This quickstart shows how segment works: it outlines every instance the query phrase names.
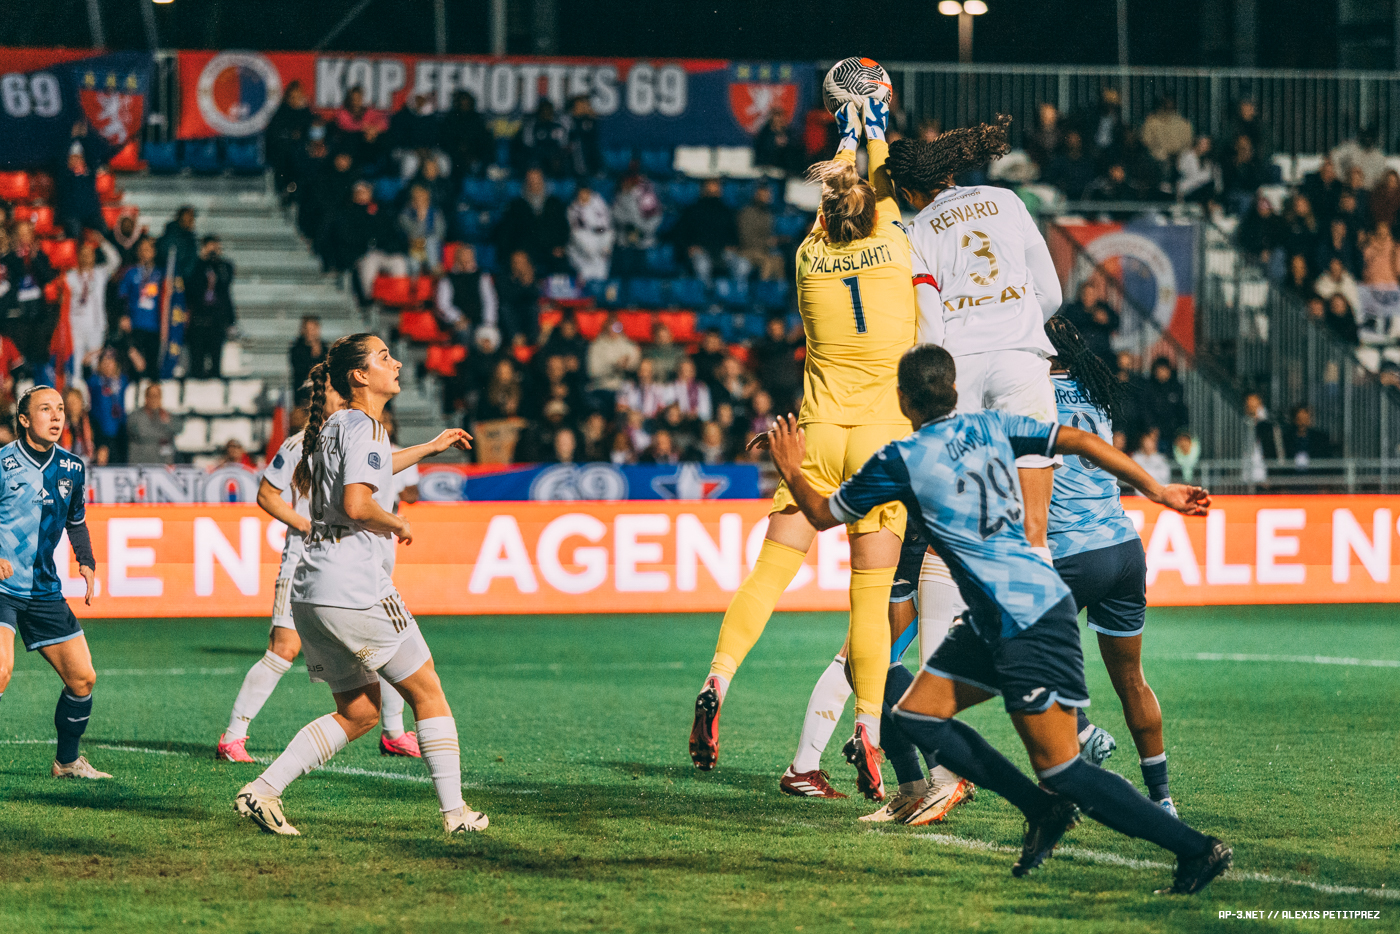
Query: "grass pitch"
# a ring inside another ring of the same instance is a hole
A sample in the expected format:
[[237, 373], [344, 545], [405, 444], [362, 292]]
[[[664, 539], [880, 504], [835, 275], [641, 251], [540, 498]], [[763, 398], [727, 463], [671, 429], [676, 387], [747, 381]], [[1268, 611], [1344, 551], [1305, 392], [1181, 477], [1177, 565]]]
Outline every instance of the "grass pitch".
[[[777, 778], [791, 756], [810, 687], [843, 638], [844, 618], [834, 614], [779, 614], [737, 678], [725, 707], [719, 770], [701, 775], [690, 766], [686, 745], [692, 707], [718, 630], [718, 616], [468, 617], [421, 621], [459, 722], [467, 802], [491, 815], [488, 832], [447, 842], [421, 762], [378, 757], [374, 732], [289, 789], [284, 803], [302, 838], [264, 836], [233, 814], [232, 794], [261, 768], [213, 762], [211, 754], [243, 675], [265, 648], [264, 620], [107, 621], [87, 625], [100, 677], [84, 752], [113, 782], [64, 784], [48, 777], [57, 679], [38, 656], [22, 654], [0, 712], [0, 932], [148, 931], [178, 928], [284, 934], [303, 931], [972, 931], [1081, 932], [1216, 930], [1220, 911], [1379, 910], [1378, 930], [1400, 928], [1400, 900], [1393, 899], [1400, 847], [1396, 711], [1400, 624], [1390, 606], [1155, 610], [1149, 614], [1147, 674], [1162, 701], [1174, 793], [1186, 820], [1233, 843], [1237, 868], [1196, 898], [1154, 897], [1170, 877], [1171, 855], [1086, 821], [1030, 879], [1010, 877], [1022, 822], [1009, 804], [985, 791], [941, 826], [913, 829], [859, 824], [868, 802], [795, 800], [778, 793]], [[298, 664], [284, 679], [251, 731], [250, 753], [273, 757], [305, 722], [333, 708], [325, 685], [311, 685]], [[1107, 764], [1142, 787], [1135, 754], [1093, 640], [1085, 638], [1093, 719], [1116, 735], [1120, 749]], [[966, 717], [1024, 768], [1027, 762], [999, 704], [972, 710]], [[850, 733], [849, 711], [826, 759], [838, 788], [855, 793], [838, 745]], [[1296, 920], [1263, 920], [1250, 929], [1296, 930]]]

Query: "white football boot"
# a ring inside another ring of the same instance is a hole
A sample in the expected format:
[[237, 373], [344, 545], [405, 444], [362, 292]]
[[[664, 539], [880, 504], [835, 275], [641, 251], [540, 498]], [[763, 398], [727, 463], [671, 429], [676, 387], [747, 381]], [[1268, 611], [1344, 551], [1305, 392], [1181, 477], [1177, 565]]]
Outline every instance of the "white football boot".
[[61, 764], [55, 760], [52, 767], [51, 773], [54, 778], [62, 778], [109, 779], [112, 775], [95, 769], [82, 755], [77, 760], [66, 765]]
[[489, 824], [489, 819], [484, 813], [473, 811], [464, 805], [451, 812], [442, 813], [445, 832], [449, 835], [462, 834], [485, 830]]
[[265, 832], [282, 835], [299, 835], [299, 831], [286, 820], [282, 808], [280, 797], [261, 794], [254, 789], [254, 783], [248, 783], [238, 793], [235, 800], [235, 808], [238, 813], [246, 817]]

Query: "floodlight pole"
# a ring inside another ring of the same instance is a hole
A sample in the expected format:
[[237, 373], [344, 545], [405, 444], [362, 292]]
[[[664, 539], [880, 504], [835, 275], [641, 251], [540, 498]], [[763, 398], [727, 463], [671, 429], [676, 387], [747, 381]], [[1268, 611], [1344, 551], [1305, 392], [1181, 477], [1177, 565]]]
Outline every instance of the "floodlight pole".
[[437, 55], [445, 55], [447, 50], [447, 31], [445, 7], [445, 0], [434, 0], [435, 48]]
[[508, 0], [491, 0], [490, 10], [491, 44], [492, 55], [503, 58], [507, 53], [507, 32]]
[[[313, 51], [319, 51], [324, 49], [374, 1], [372, 0], [360, 0], [320, 41], [313, 46]], [[146, 0], [149, 4], [150, 0]]]
[[87, 10], [93, 49], [105, 49], [106, 43], [99, 0], [87, 0]]
[[153, 50], [159, 49], [159, 42], [158, 33], [152, 0], [139, 0], [144, 28], [149, 48]]
[[958, 28], [959, 60], [961, 64], [970, 64], [972, 60], [973, 36], [973, 16], [964, 10], [958, 14]]

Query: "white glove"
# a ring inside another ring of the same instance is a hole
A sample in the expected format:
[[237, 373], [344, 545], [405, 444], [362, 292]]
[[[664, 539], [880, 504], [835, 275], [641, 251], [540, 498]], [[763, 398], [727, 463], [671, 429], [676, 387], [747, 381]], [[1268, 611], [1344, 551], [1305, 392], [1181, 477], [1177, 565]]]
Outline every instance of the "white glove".
[[868, 139], [885, 141], [890, 112], [888, 104], [876, 100], [872, 98], [864, 98], [861, 102], [861, 109], [865, 133]]
[[835, 114], [835, 119], [840, 136], [840, 140], [837, 151], [854, 150], [858, 148], [859, 141], [864, 123], [861, 105], [858, 101], [851, 101], [842, 106]]

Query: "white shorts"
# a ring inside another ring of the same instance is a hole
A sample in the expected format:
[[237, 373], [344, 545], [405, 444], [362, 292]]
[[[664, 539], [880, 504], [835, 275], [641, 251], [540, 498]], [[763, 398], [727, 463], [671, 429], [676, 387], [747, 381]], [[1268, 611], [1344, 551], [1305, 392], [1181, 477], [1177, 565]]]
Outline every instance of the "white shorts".
[[271, 619], [271, 628], [296, 629], [291, 610], [290, 598], [293, 577], [303, 555], [299, 549], [284, 548], [280, 567], [274, 590], [274, 598]]
[[[1052, 423], [1057, 421], [1057, 410], [1048, 359], [1027, 351], [1010, 350], [964, 355], [955, 358], [959, 413], [969, 413], [990, 409], [999, 410]], [[1052, 468], [1060, 459], [1040, 455], [1026, 455], [1016, 459], [1017, 468]]]
[[408, 678], [432, 657], [415, 620], [405, 607], [399, 594], [395, 591], [379, 603], [363, 609], [322, 606], [298, 602], [291, 605], [311, 681], [327, 682], [334, 694], [376, 683], [378, 672], [393, 684]]

